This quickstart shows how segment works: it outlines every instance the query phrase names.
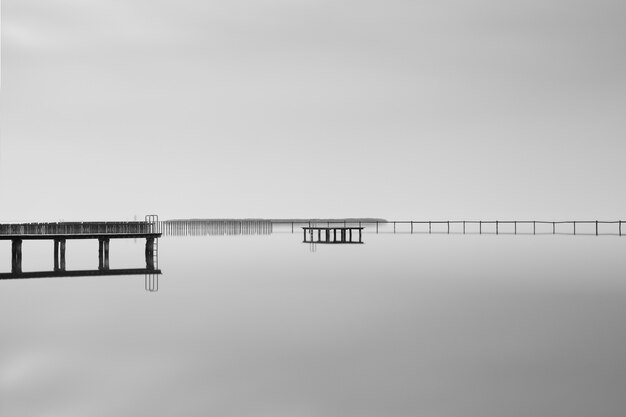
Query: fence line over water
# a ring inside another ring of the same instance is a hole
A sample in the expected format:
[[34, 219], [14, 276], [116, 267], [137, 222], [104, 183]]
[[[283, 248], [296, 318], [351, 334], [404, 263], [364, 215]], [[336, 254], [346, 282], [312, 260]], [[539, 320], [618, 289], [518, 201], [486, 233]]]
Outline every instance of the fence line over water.
[[273, 226], [271, 220], [213, 220], [209, 219], [205, 220], [197, 219], [199, 220], [168, 220], [159, 222], [158, 229], [162, 232], [164, 236], [196, 236], [219, 235], [267, 235], [271, 234], [273, 230]]

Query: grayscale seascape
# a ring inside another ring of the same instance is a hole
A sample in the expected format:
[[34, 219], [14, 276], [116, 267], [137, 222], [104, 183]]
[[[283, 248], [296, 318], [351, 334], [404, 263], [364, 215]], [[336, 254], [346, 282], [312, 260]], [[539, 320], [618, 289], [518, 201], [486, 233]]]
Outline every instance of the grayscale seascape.
[[0, 14], [0, 417], [626, 417], [626, 72], [626, 0], [340, 0], [1, 0]]

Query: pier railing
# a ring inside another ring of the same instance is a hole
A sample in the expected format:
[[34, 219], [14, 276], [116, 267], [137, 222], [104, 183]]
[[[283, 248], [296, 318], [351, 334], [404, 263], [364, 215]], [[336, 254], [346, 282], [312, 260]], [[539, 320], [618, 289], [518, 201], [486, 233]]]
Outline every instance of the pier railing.
[[0, 224], [0, 235], [46, 235], [69, 234], [75, 235], [86, 234], [100, 234], [104, 233], [119, 234], [127, 234], [152, 233], [156, 232], [154, 224], [149, 222], [133, 221], [135, 222], [70, 222], [36, 223]]

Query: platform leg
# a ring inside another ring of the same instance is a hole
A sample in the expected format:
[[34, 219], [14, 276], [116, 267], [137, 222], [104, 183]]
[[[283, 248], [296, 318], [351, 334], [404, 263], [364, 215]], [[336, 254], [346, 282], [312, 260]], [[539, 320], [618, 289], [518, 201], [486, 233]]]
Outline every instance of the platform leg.
[[104, 239], [104, 268], [105, 270], [109, 270], [109, 246], [110, 240], [108, 239]]
[[151, 237], [147, 237], [146, 240], [145, 254], [146, 268], [150, 270], [154, 270], [155, 267], [154, 262], [154, 248], [155, 238]]
[[98, 251], [98, 256], [99, 260], [98, 269], [101, 270], [104, 268], [104, 243], [103, 239], [98, 239], [99, 248]]
[[59, 239], [54, 239], [54, 271], [58, 271], [59, 269]]
[[22, 239], [12, 239], [12, 273], [22, 273]]
[[66, 260], [65, 256], [66, 250], [66, 239], [61, 239], [60, 242], [60, 269], [63, 271], [67, 270], [66, 269]]

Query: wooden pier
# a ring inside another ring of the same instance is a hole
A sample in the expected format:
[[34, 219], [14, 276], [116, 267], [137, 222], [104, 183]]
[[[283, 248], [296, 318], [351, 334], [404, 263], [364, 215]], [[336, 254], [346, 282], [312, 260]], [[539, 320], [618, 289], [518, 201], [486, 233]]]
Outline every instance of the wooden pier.
[[[0, 274], [0, 278], [22, 278], [50, 276], [107, 275], [142, 274], [160, 274], [158, 267], [158, 239], [162, 234], [154, 230], [156, 223], [148, 222], [85, 222], [83, 223], [37, 223], [0, 225], [0, 240], [8, 240], [12, 241], [11, 274], [4, 273]], [[111, 239], [146, 239], [145, 250], [145, 256], [146, 268], [112, 270], [109, 266], [109, 248]], [[66, 240], [76, 240], [97, 239], [99, 243], [98, 257], [99, 261], [98, 270], [76, 271], [66, 271]], [[24, 240], [53, 240], [54, 270], [38, 272], [22, 272], [22, 244]]]
[[334, 244], [362, 244], [362, 233], [363, 227], [302, 227], [304, 238], [303, 243], [309, 243]]

